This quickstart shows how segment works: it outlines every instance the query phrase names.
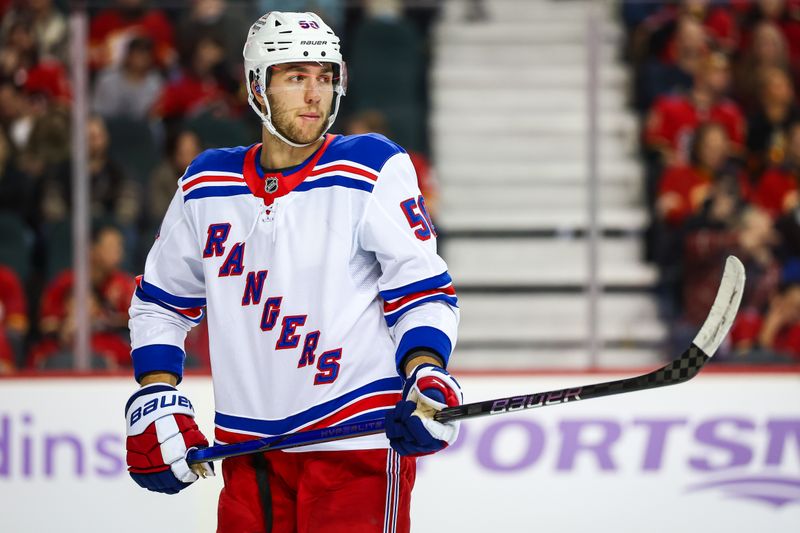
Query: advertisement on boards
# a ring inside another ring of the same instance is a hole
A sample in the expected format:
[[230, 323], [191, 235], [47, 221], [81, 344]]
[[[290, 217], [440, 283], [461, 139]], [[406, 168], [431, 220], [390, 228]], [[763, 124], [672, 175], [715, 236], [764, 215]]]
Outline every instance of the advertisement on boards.
[[[412, 531], [435, 531], [526, 533], [544, 529], [563, 531], [663, 532], [706, 533], [710, 530], [790, 532], [800, 531], [800, 376], [796, 374], [731, 374], [705, 373], [690, 383], [674, 387], [464, 421], [458, 442], [443, 452], [420, 460], [412, 508]], [[35, 378], [0, 380], [0, 531], [6, 532], [141, 532], [144, 523], [157, 524], [155, 531], [214, 532], [216, 524], [216, 499], [221, 487], [220, 477], [200, 481], [174, 497], [144, 491], [129, 479], [125, 466], [123, 406], [135, 383], [123, 378]], [[603, 373], [505, 377], [468, 375], [460, 378], [468, 402], [622, 378]], [[209, 378], [189, 377], [180, 387], [194, 402], [202, 430], [212, 435], [213, 398]]]

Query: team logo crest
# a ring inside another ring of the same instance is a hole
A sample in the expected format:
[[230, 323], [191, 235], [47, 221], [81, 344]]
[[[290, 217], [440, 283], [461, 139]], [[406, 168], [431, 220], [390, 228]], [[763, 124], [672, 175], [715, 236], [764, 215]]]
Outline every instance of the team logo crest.
[[265, 180], [264, 188], [266, 192], [270, 194], [275, 193], [278, 189], [278, 179], [275, 177], [270, 177]]

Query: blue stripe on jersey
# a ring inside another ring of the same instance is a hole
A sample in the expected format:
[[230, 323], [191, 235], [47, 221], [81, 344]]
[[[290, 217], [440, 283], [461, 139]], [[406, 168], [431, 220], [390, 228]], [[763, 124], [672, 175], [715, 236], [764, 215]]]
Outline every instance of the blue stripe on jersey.
[[457, 302], [457, 298], [443, 294], [435, 294], [417, 301], [389, 314], [385, 314], [385, 319], [388, 326], [393, 327], [403, 314], [414, 308], [426, 303], [433, 301], [443, 301], [453, 307], [458, 307]]
[[302, 182], [291, 192], [302, 192], [317, 188], [321, 188], [337, 186], [371, 192], [375, 185], [361, 180], [339, 176], [329, 176], [331, 177], [320, 178], [310, 182]]
[[190, 164], [187, 168], [180, 181], [186, 181], [198, 173], [208, 171], [242, 173], [245, 156], [251, 145], [207, 150], [198, 155]]
[[[347, 424], [352, 424], [377, 419], [383, 419], [386, 413], [394, 407], [389, 407], [387, 408], [381, 408], [373, 411], [365, 412], [351, 418], [348, 418], [330, 427], [335, 427], [336, 425]], [[219, 441], [215, 440], [216, 445], [223, 444]], [[260, 437], [253, 436], [254, 439]]]
[[193, 308], [206, 306], [206, 299], [199, 297], [184, 297], [173, 295], [154, 285], [149, 283], [142, 277], [141, 282], [142, 287], [147, 294], [156, 298], [170, 305], [180, 308]]
[[205, 316], [205, 310], [201, 309], [200, 314], [197, 318], [193, 318], [181, 312], [177, 309], [154, 297], [148, 294], [138, 287], [135, 288], [135, 296], [140, 300], [147, 303], [152, 303], [161, 307], [195, 324], [199, 324]]
[[245, 185], [237, 185], [233, 186], [213, 186], [197, 188], [184, 195], [184, 202], [195, 199], [213, 197], [226, 197], [246, 194], [250, 194], [250, 189]]
[[338, 160], [349, 160], [370, 168], [376, 172], [380, 172], [387, 160], [398, 153], [405, 153], [404, 149], [382, 135], [372, 133], [368, 134], [335, 137], [317, 163], [319, 165]]
[[398, 288], [380, 291], [381, 297], [386, 301], [393, 300], [413, 293], [420, 292], [444, 286], [452, 282], [452, 280], [447, 271], [441, 274], [412, 283]]
[[307, 410], [283, 419], [273, 420], [262, 420], [224, 414], [217, 412], [215, 416], [215, 423], [224, 429], [238, 430], [268, 435], [277, 435], [287, 433], [301, 426], [324, 417], [338, 410], [345, 405], [365, 395], [378, 392], [400, 392], [402, 388], [402, 380], [399, 376], [377, 380], [343, 395], [313, 407]]
[[134, 371], [136, 380], [139, 381], [143, 375], [149, 372], [159, 371], [171, 373], [178, 377], [178, 384], [182, 379], [183, 368], [185, 356], [184, 352], [177, 346], [162, 344], [155, 344], [140, 347], [132, 350], [131, 355], [133, 362]]
[[396, 351], [396, 362], [399, 374], [405, 375], [405, 371], [402, 367], [406, 356], [412, 351], [420, 349], [427, 349], [431, 350], [441, 357], [443, 361], [443, 365], [446, 369], [452, 349], [452, 344], [449, 337], [442, 331], [436, 328], [428, 326], [420, 326], [408, 330], [402, 337]]

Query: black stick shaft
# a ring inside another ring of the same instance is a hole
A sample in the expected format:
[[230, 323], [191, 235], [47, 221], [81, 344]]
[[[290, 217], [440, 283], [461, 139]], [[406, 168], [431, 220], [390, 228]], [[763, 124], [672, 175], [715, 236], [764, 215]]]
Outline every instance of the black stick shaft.
[[523, 395], [484, 401], [443, 409], [434, 415], [435, 420], [442, 422], [499, 414], [521, 410], [531, 409], [618, 394], [627, 392], [644, 390], [681, 383], [694, 377], [708, 360], [708, 356], [697, 346], [692, 345], [679, 358], [659, 369], [644, 375], [608, 382]]

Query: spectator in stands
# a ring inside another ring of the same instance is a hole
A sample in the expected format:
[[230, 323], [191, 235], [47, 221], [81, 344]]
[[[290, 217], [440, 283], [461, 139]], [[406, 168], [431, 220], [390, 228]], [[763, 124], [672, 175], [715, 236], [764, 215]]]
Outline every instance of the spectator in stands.
[[[90, 311], [92, 332], [91, 347], [96, 360], [92, 365], [107, 368], [114, 368], [120, 366], [130, 366], [130, 345], [127, 336], [128, 307], [136, 285], [132, 276], [120, 270], [124, 247], [122, 232], [113, 226], [107, 225], [98, 227], [93, 231], [90, 255], [90, 280], [91, 286]], [[72, 357], [70, 353], [76, 329], [76, 318], [72, 295], [74, 276], [72, 271], [68, 270], [57, 276], [46, 288], [41, 302], [39, 329], [44, 338], [31, 350], [28, 365], [37, 368], [62, 368], [71, 366]]]
[[66, 62], [67, 26], [65, 17], [54, 5], [53, 0], [28, 0], [22, 1], [18, 0], [10, 11], [4, 15], [0, 24], [0, 35], [5, 37], [11, 28], [21, 20], [31, 25], [35, 39], [36, 48], [40, 57], [53, 57], [62, 62]]
[[155, 67], [152, 42], [148, 38], [136, 37], [129, 41], [122, 63], [118, 66], [110, 66], [100, 72], [96, 81], [92, 103], [93, 111], [107, 118], [125, 116], [134, 119], [145, 119], [148, 115], [162, 89], [163, 83], [162, 77]]
[[680, 0], [679, 2], [664, 2], [659, 11], [650, 17], [644, 24], [649, 27], [654, 39], [664, 42], [661, 56], [668, 61], [674, 61], [676, 54], [676, 44], [675, 33], [677, 21], [682, 17], [691, 18], [703, 26], [710, 44], [716, 49], [728, 53], [734, 52], [738, 44], [739, 36], [739, 30], [733, 15], [727, 7], [708, 0]]
[[[425, 71], [424, 40], [416, 26], [403, 16], [403, 6], [396, 0], [384, 1], [370, 1], [365, 4], [364, 16], [354, 29], [348, 64], [351, 69], [353, 90], [348, 93], [348, 100], [353, 110], [378, 109], [385, 115], [394, 139], [407, 149], [423, 150], [425, 143], [425, 100], [423, 80]], [[388, 64], [393, 66], [389, 69], [385, 68]]]
[[754, 195], [754, 202], [764, 209], [775, 218], [795, 209], [800, 205], [800, 197], [798, 193], [798, 184], [800, 180], [800, 121], [790, 123], [786, 131], [786, 145], [784, 158], [780, 163], [770, 168], [764, 175], [759, 178]]
[[772, 165], [779, 164], [783, 159], [786, 145], [785, 132], [786, 128], [790, 123], [800, 120], [800, 108], [795, 101], [795, 95], [791, 80], [787, 72], [777, 68], [770, 68], [763, 72], [759, 80], [759, 104], [757, 110], [748, 117], [748, 132], [747, 139], [748, 161], [748, 169], [751, 175], [758, 176], [767, 168]]
[[683, 284], [683, 307], [682, 324], [677, 330], [696, 331], [705, 318], [715, 296], [715, 289], [727, 255], [735, 254], [744, 262], [747, 273], [747, 282], [742, 302], [742, 308], [760, 311], [766, 308], [780, 281], [780, 266], [774, 252], [779, 240], [771, 219], [764, 211], [754, 207], [738, 209], [735, 195], [722, 188], [717, 188], [711, 195], [702, 212], [688, 222], [685, 242]]
[[654, 227], [657, 236], [653, 243], [653, 254], [659, 265], [661, 302], [668, 309], [680, 309], [683, 279], [683, 262], [685, 227], [687, 220], [704, 212], [707, 208], [709, 199], [715, 197], [719, 191], [724, 191], [735, 200], [733, 204], [739, 203], [748, 196], [747, 180], [730, 158], [729, 144], [725, 128], [717, 123], [707, 123], [698, 128], [691, 150], [690, 164], [670, 167], [664, 172], [659, 184], [655, 207], [656, 223]]
[[69, 108], [54, 102], [42, 93], [31, 94], [10, 82], [0, 82], [0, 121], [8, 132], [13, 154], [14, 170], [19, 171], [18, 177], [24, 178], [25, 182], [20, 182], [21, 191], [33, 187], [32, 203], [24, 207], [31, 210], [25, 216], [35, 224], [39, 217], [38, 209], [42, 195], [36, 190], [41, 188], [47, 176], [63, 174], [65, 165], [68, 169], [69, 149]]
[[32, 23], [28, 18], [18, 18], [12, 22], [3, 21], [3, 30], [0, 35], [2, 46], [0, 53], [0, 69], [3, 77], [14, 81], [21, 86], [24, 82], [25, 70], [34, 64], [38, 57]]
[[[798, 270], [800, 270], [800, 205], [785, 212], [775, 220], [775, 227], [780, 236], [781, 244], [779, 251], [779, 255], [783, 263], [787, 265], [792, 261], [796, 265]], [[800, 274], [798, 274], [796, 279], [800, 280]]]
[[672, 227], [677, 228], [691, 215], [698, 213], [713, 187], [724, 187], [735, 192], [739, 199], [744, 200], [749, 197], [749, 183], [745, 176], [732, 161], [726, 127], [710, 121], [697, 129], [690, 154], [690, 164], [673, 166], [667, 169], [661, 179], [656, 207], [659, 218]]
[[3, 128], [0, 127], [0, 211], [13, 213], [23, 219], [28, 218], [32, 206], [34, 185], [33, 180], [19, 169], [11, 144]]
[[789, 47], [789, 53], [793, 69], [797, 69], [800, 65], [800, 18], [797, 14], [800, 10], [800, 0], [759, 0], [752, 3], [749, 11], [745, 13], [740, 49], [745, 50], [751, 46], [754, 30], [761, 21], [768, 21], [774, 23], [784, 35]]
[[150, 176], [147, 213], [149, 227], [157, 226], [163, 218], [170, 203], [175, 193], [178, 178], [183, 174], [190, 163], [202, 150], [201, 140], [194, 131], [184, 130], [170, 137], [167, 143], [166, 156]]
[[[109, 136], [103, 118], [96, 115], [89, 118], [87, 128], [88, 165], [90, 184], [90, 205], [91, 215], [97, 219], [112, 220], [125, 229], [126, 236], [133, 230], [139, 215], [139, 192], [135, 183], [126, 177], [117, 162], [109, 156]], [[71, 202], [71, 173], [63, 168], [58, 172], [54, 172], [49, 175], [43, 187], [42, 200], [46, 202], [42, 210], [46, 219], [52, 222], [61, 220], [67, 215]]]
[[[238, 75], [241, 70], [243, 61], [242, 52], [241, 29], [249, 26], [251, 20], [259, 15], [253, 15], [251, 6], [236, 2], [232, 4], [226, 0], [191, 0], [191, 9], [179, 21], [177, 31], [180, 54], [185, 57], [190, 55], [195, 42], [200, 35], [211, 35], [218, 39], [224, 45], [225, 65]], [[283, 0], [275, 10], [286, 11], [313, 11], [314, 9], [296, 10], [286, 6], [286, 0]], [[259, 10], [259, 13], [265, 13], [273, 9]]]
[[757, 106], [758, 96], [758, 81], [766, 70], [776, 68], [787, 71], [790, 67], [790, 60], [786, 40], [778, 27], [774, 23], [766, 21], [757, 25], [753, 34], [752, 45], [744, 50], [742, 59], [738, 63], [735, 74], [735, 95], [749, 113]]
[[23, 343], [28, 331], [27, 302], [21, 281], [15, 272], [4, 265], [0, 265], [0, 374], [11, 372], [22, 362], [22, 355]]
[[622, 0], [621, 5], [621, 11], [622, 19], [628, 32], [631, 33], [642, 27], [643, 23], [662, 9], [662, 6], [654, 2], [642, 2], [639, 0]]
[[[416, 172], [419, 187], [424, 197], [427, 210], [433, 220], [437, 220], [439, 200], [439, 185], [430, 163], [425, 155], [412, 149], [407, 151]], [[352, 135], [374, 133], [391, 136], [385, 115], [377, 110], [364, 110], [350, 117], [345, 126], [345, 134]]]
[[224, 45], [218, 38], [208, 35], [201, 35], [196, 40], [188, 60], [179, 77], [166, 85], [162, 91], [153, 109], [153, 113], [156, 117], [175, 122], [189, 115], [211, 110], [217, 110], [224, 114], [230, 113], [230, 109], [235, 106], [235, 94], [238, 89], [238, 83], [231, 75], [225, 61]]
[[756, 350], [768, 351], [778, 355], [785, 355], [795, 362], [800, 362], [800, 281], [794, 281], [781, 287], [778, 293], [774, 295], [765, 314], [761, 314], [752, 309], [746, 309], [741, 312], [731, 331], [731, 337], [736, 351], [742, 354], [746, 354]]
[[172, 65], [176, 58], [173, 27], [170, 21], [162, 11], [149, 8], [147, 0], [116, 0], [116, 6], [99, 12], [91, 21], [89, 33], [89, 46], [90, 64], [93, 70], [99, 70], [108, 66], [120, 64], [126, 49], [127, 42], [136, 37], [145, 37], [153, 41], [156, 61], [161, 68], [166, 68]]
[[678, 19], [675, 34], [674, 58], [664, 58], [652, 53], [642, 66], [638, 76], [637, 89], [637, 108], [643, 111], [647, 110], [659, 96], [672, 93], [688, 91], [692, 86], [694, 76], [708, 52], [708, 40], [705, 30], [702, 25], [690, 17], [685, 16]]
[[69, 105], [71, 94], [66, 70], [62, 64], [57, 58], [50, 56], [42, 56], [39, 51], [36, 40], [33, 23], [28, 17], [21, 17], [7, 27], [7, 31], [4, 33], [0, 50], [0, 76], [13, 82], [30, 94], [40, 93], [51, 99], [64, 105]]
[[28, 140], [34, 119], [29, 109], [28, 102], [19, 85], [8, 79], [1, 79], [0, 84], [0, 124], [7, 134], [13, 150], [18, 150], [27, 145]]
[[118, 163], [111, 159], [109, 152], [109, 135], [103, 119], [97, 115], [89, 118], [87, 125], [87, 143], [89, 155], [89, 167], [91, 194], [91, 215], [96, 219], [113, 219], [115, 223], [124, 228], [132, 227], [138, 219], [140, 210], [139, 203], [139, 194], [136, 185], [124, 175]]
[[745, 135], [745, 120], [736, 103], [726, 97], [730, 84], [730, 65], [725, 55], [718, 53], [707, 54], [694, 76], [694, 86], [686, 95], [672, 96], [664, 96], [658, 99], [649, 114], [645, 132], [645, 142], [648, 148], [661, 154], [662, 165], [683, 165], [687, 163], [689, 154], [689, 147], [696, 128], [702, 122], [713, 121], [725, 126], [730, 144], [730, 149], [734, 154], [741, 153]]

